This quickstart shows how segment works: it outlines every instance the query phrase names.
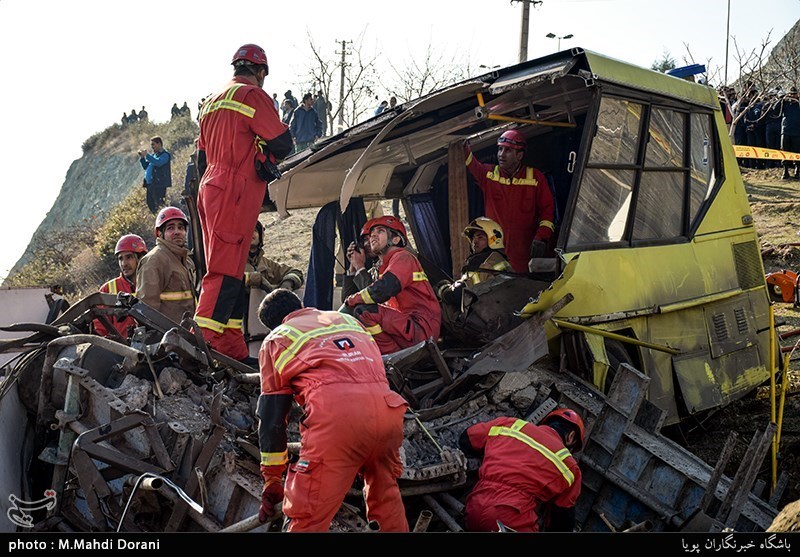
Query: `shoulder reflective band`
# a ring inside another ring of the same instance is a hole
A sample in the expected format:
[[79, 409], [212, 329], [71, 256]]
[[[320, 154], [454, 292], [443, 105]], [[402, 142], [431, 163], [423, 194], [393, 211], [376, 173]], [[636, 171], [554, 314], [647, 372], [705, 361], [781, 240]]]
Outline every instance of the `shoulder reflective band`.
[[419, 281], [425, 281], [427, 280], [427, 276], [425, 272], [414, 272], [412, 276], [412, 279], [414, 282]]
[[111, 294], [117, 294], [118, 292], [117, 283], [117, 279], [116, 279], [109, 281], [107, 284], [108, 288], [108, 292]]
[[175, 291], [173, 292], [162, 292], [159, 297], [161, 301], [180, 301], [192, 299], [195, 297], [191, 291]]
[[202, 107], [200, 117], [201, 120], [210, 113], [220, 109], [225, 109], [235, 111], [253, 119], [255, 112], [255, 108], [240, 102], [233, 100], [234, 93], [243, 85], [239, 84], [230, 87], [222, 99], [212, 102], [207, 103]]
[[309, 340], [322, 336], [347, 332], [364, 334], [364, 328], [359, 325], [355, 325], [349, 322], [342, 324], [337, 324], [310, 330], [306, 332], [302, 332], [292, 327], [282, 325], [275, 329], [270, 337], [277, 333], [282, 334], [293, 341], [290, 344], [277, 359], [275, 363], [275, 369], [280, 375], [285, 367]]
[[795, 161], [800, 162], [800, 153], [750, 146], [734, 145], [733, 147], [736, 158], [744, 158], [765, 159], [783, 161]]
[[570, 486], [572, 485], [575, 479], [573, 474], [563, 461], [572, 454], [565, 448], [555, 453], [520, 430], [529, 422], [522, 420], [516, 420], [512, 427], [494, 426], [489, 431], [489, 436], [505, 436], [513, 438], [524, 443], [541, 454], [556, 466], [556, 467]]

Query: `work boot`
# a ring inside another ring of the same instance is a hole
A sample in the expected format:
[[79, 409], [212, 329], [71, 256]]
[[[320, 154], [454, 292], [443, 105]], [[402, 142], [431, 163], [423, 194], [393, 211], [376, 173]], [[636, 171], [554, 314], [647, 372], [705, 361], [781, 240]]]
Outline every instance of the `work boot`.
[[788, 168], [784, 168], [784, 171], [781, 179], [786, 180], [792, 179], [789, 173]]

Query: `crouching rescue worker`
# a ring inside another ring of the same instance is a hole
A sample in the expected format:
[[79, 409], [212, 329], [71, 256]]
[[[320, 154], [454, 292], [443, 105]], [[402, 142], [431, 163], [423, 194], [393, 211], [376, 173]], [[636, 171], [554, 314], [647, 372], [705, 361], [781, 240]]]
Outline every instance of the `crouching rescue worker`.
[[193, 262], [186, 247], [187, 228], [189, 223], [188, 218], [179, 208], [170, 206], [162, 209], [156, 217], [155, 225], [156, 247], [140, 260], [136, 276], [136, 296], [144, 303], [163, 314], [176, 323], [180, 323], [185, 312], [194, 313], [195, 307], [194, 284], [195, 271]]
[[[263, 522], [276, 515], [275, 505], [283, 501], [284, 529], [293, 532], [326, 531], [358, 474], [363, 477], [367, 520], [376, 520], [382, 532], [408, 532], [408, 525], [397, 481], [402, 471], [399, 450], [403, 440], [403, 416], [408, 405], [400, 395], [390, 390], [381, 356], [374, 341], [353, 317], [339, 312], [305, 308], [295, 294], [285, 289], [276, 289], [265, 297], [259, 308], [259, 320], [272, 330], [261, 346], [259, 357], [261, 392], [257, 405], [261, 468], [264, 483], [259, 519]], [[289, 466], [284, 490], [282, 478], [287, 466], [287, 422], [293, 399], [302, 407], [305, 416], [300, 422], [301, 447], [298, 460]]]
[[505, 232], [505, 244], [509, 261], [514, 270], [519, 273], [528, 273], [530, 259], [542, 258], [546, 253], [548, 243], [554, 232], [555, 205], [547, 179], [541, 171], [524, 164], [527, 145], [524, 135], [516, 130], [508, 130], [499, 137], [497, 143], [498, 165], [483, 164], [474, 157], [467, 143], [465, 143], [466, 164], [470, 173], [482, 191], [487, 217], [499, 223]]
[[290, 266], [282, 264], [266, 257], [263, 250], [264, 242], [264, 227], [258, 220], [253, 234], [248, 255], [248, 259], [245, 269], [245, 285], [248, 290], [253, 287], [261, 288], [267, 292], [277, 287], [295, 291], [303, 285], [303, 271]]
[[498, 522], [517, 532], [570, 531], [574, 529], [574, 507], [581, 491], [581, 472], [571, 451], [580, 451], [584, 443], [584, 425], [580, 416], [572, 409], [558, 408], [546, 416], [539, 425], [511, 417], [501, 417], [469, 427], [459, 438], [459, 447], [470, 456], [483, 454], [483, 461], [478, 471], [479, 479], [466, 500], [466, 526], [469, 531], [499, 531]]
[[371, 252], [380, 259], [378, 280], [347, 298], [345, 304], [374, 338], [382, 354], [392, 353], [430, 338], [437, 339], [440, 332], [441, 308], [424, 271], [416, 257], [404, 247], [408, 244], [405, 227], [398, 218], [391, 216], [381, 216], [367, 222], [363, 227], [369, 231], [369, 240]]
[[[136, 274], [140, 258], [147, 253], [147, 248], [144, 240], [136, 234], [126, 234], [121, 237], [116, 244], [114, 252], [120, 269], [120, 275], [102, 285], [98, 291], [115, 295], [121, 292], [133, 294], [136, 290]], [[123, 320], [109, 314], [108, 319], [110, 323], [123, 339], [127, 339], [137, 324], [133, 317], [127, 316]], [[109, 332], [100, 320], [95, 319], [93, 323], [96, 334], [103, 336], [108, 336]]]

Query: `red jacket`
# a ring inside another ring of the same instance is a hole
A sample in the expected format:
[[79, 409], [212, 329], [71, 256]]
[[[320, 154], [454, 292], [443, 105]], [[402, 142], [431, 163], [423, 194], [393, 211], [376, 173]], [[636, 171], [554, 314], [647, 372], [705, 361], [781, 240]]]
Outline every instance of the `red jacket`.
[[226, 187], [230, 180], [219, 176], [232, 172], [243, 175], [250, 180], [263, 182], [257, 175], [254, 163], [255, 154], [254, 135], [269, 143], [285, 134], [280, 146], [272, 145], [276, 157], [282, 159], [291, 149], [291, 139], [287, 128], [280, 120], [272, 100], [264, 90], [241, 77], [237, 76], [233, 78], [224, 91], [205, 101], [202, 107], [200, 116], [201, 122], [198, 149], [206, 152], [208, 165], [201, 182]]
[[469, 442], [475, 450], [483, 452], [483, 461], [479, 470], [479, 480], [467, 499], [467, 519], [470, 530], [496, 530], [495, 509], [501, 513], [505, 509], [515, 509], [514, 514], [525, 523], [509, 524], [510, 518], [505, 518], [504, 524], [518, 531], [539, 531], [539, 521], [547, 504], [569, 509], [574, 506], [580, 494], [582, 477], [576, 460], [566, 448], [559, 434], [549, 426], [538, 426], [520, 419], [508, 417], [500, 417], [493, 420], [471, 426], [467, 431]]
[[[122, 292], [133, 294], [134, 292], [133, 284], [126, 279], [121, 273], [118, 277], [107, 282], [100, 287], [99, 291], [105, 293], [115, 294]], [[127, 317], [123, 320], [119, 320], [115, 317], [107, 316], [111, 323], [123, 338], [128, 338], [130, 331], [138, 325], [133, 317]], [[108, 336], [108, 332], [99, 320], [95, 319], [93, 323], [96, 334], [103, 336]]]
[[554, 201], [547, 180], [540, 170], [523, 165], [514, 176], [508, 176], [496, 165], [485, 164], [478, 161], [467, 146], [466, 163], [469, 171], [483, 192], [485, 209], [484, 214], [500, 224], [505, 235], [504, 242], [509, 261], [516, 272], [527, 274], [531, 243], [534, 239], [548, 241], [554, 232]]
[[406, 249], [394, 249], [383, 257], [379, 269], [379, 279], [360, 292], [362, 298], [365, 303], [383, 303], [413, 318], [424, 330], [426, 337], [438, 338], [440, 332], [441, 316], [441, 307], [421, 265], [415, 256]]

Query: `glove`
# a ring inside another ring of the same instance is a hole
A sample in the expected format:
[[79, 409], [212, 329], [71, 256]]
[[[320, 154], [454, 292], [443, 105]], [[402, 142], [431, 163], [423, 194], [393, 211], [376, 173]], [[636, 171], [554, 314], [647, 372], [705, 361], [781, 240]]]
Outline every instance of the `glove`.
[[279, 287], [283, 289], [288, 289], [286, 290], [293, 291], [294, 289], [294, 282], [290, 280], [285, 280], [280, 283]]
[[450, 289], [451, 283], [448, 279], [443, 279], [437, 283], [434, 287], [434, 291], [438, 299], [442, 301], [446, 290]]
[[259, 286], [261, 283], [261, 274], [256, 271], [251, 272], [245, 272], [245, 287]]
[[531, 259], [534, 259], [543, 257], [545, 253], [547, 247], [546, 243], [535, 238], [532, 242], [530, 250]]
[[261, 465], [261, 475], [265, 482], [262, 491], [261, 505], [259, 511], [259, 521], [263, 523], [277, 515], [275, 505], [282, 502], [284, 497], [284, 490], [282, 482], [282, 477], [285, 466], [281, 465], [269, 466]]
[[350, 307], [354, 307], [361, 304], [365, 303], [360, 293], [349, 295], [345, 301], [345, 304]]

